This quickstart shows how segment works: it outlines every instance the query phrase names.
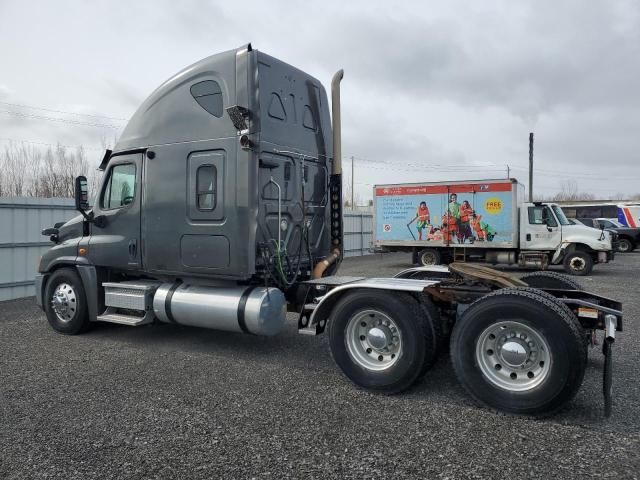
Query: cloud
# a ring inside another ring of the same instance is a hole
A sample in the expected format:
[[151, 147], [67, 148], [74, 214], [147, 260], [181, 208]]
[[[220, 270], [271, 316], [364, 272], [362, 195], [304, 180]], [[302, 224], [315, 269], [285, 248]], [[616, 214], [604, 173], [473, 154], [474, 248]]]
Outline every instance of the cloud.
[[[559, 181], [580, 173], [580, 186], [586, 189], [635, 192], [640, 171], [637, 119], [640, 103], [637, 81], [640, 71], [640, 4], [633, 0], [552, 1], [518, 2], [497, 0], [430, 2], [403, 1], [382, 3], [336, 0], [296, 5], [286, 1], [259, 2], [163, 1], [64, 3], [43, 2], [33, 9], [20, 2], [5, 4], [0, 31], [0, 56], [3, 60], [3, 84], [12, 87], [11, 97], [27, 104], [85, 106], [85, 111], [120, 117], [130, 115], [153, 89], [178, 70], [208, 55], [252, 41], [253, 46], [314, 75], [328, 87], [332, 72], [344, 66], [343, 99], [344, 153], [377, 162], [360, 162], [361, 181], [429, 181], [448, 172], [403, 172], [399, 167], [409, 162], [422, 162], [426, 165], [493, 165], [500, 170], [509, 164], [523, 181], [526, 177], [528, 132], [536, 132], [536, 164], [541, 170], [561, 172], [535, 183], [540, 192], [553, 193]], [[95, 142], [108, 131], [0, 119], [4, 132], [9, 122], [16, 135], [30, 139], [63, 137], [66, 143]], [[29, 36], [22, 35], [21, 27], [27, 21], [34, 26]], [[601, 179], [614, 175], [626, 178], [609, 183]], [[0, 99], [9, 94], [0, 85]]]
[[0, 84], [0, 100], [8, 100], [13, 92], [9, 89], [9, 87], [2, 84]]

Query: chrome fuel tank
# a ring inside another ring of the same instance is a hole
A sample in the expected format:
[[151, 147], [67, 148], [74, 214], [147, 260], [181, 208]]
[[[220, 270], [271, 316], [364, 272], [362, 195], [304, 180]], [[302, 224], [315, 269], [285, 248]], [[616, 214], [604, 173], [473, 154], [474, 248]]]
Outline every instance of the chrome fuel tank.
[[286, 301], [283, 293], [278, 289], [259, 286], [215, 287], [167, 283], [160, 286], [156, 291], [153, 302], [154, 311], [159, 320], [166, 323], [174, 323], [191, 326], [269, 336], [279, 333], [286, 322]]

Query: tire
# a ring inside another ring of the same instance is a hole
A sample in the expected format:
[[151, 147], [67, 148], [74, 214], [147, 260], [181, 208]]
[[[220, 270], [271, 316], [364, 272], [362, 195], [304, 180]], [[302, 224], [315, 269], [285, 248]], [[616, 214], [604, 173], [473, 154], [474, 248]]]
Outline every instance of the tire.
[[622, 238], [618, 240], [618, 246], [617, 251], [621, 253], [628, 253], [633, 251], [634, 249], [633, 243], [628, 239], [624, 238]]
[[[77, 272], [70, 268], [62, 268], [52, 274], [45, 288], [44, 305], [47, 318], [49, 323], [53, 329], [62, 334], [73, 335], [81, 333], [87, 330], [90, 324], [88, 316], [86, 297], [82, 282]], [[54, 294], [58, 300], [54, 300]]]
[[590, 274], [593, 268], [593, 258], [587, 253], [576, 250], [566, 255], [563, 263], [565, 272], [572, 275], [579, 276], [584, 276]]
[[520, 279], [525, 282], [528, 286], [540, 289], [556, 289], [579, 290], [583, 289], [579, 283], [568, 276], [554, 272], [546, 271], [538, 271], [523, 275]]
[[[587, 348], [584, 331], [572, 311], [548, 293], [527, 287], [502, 289], [485, 296], [475, 302], [468, 308], [454, 327], [451, 342], [451, 358], [456, 375], [467, 392], [477, 401], [491, 408], [508, 413], [539, 416], [550, 415], [562, 407], [573, 398], [582, 384], [587, 360]], [[515, 333], [515, 340], [508, 336]]]
[[418, 264], [423, 266], [440, 265], [442, 260], [441, 253], [436, 249], [430, 248], [426, 248], [418, 252]]
[[419, 300], [419, 304], [423, 311], [423, 316], [419, 316], [419, 320], [422, 324], [423, 330], [425, 330], [425, 341], [428, 342], [424, 362], [419, 377], [420, 378], [433, 366], [436, 361], [438, 356], [446, 347], [447, 339], [444, 334], [442, 326], [440, 313], [434, 304], [428, 296], [424, 293]]
[[[346, 293], [338, 302], [333, 311], [329, 325], [329, 344], [332, 357], [347, 378], [357, 386], [376, 393], [393, 394], [401, 392], [413, 385], [416, 381], [431, 365], [435, 359], [437, 340], [434, 334], [436, 330], [427, 314], [431, 311], [429, 307], [421, 306], [412, 295], [367, 289]], [[387, 353], [375, 349], [376, 345], [371, 344], [368, 340], [380, 340], [380, 336], [374, 335], [378, 320], [391, 323], [383, 337], [388, 338], [392, 336], [396, 343], [391, 345]], [[393, 333], [393, 327], [400, 335], [396, 337]]]

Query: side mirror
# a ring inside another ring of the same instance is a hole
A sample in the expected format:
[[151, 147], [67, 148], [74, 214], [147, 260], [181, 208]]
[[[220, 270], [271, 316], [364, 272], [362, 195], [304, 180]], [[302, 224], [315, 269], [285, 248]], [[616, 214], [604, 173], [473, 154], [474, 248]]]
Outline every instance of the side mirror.
[[85, 176], [79, 176], [75, 178], [75, 190], [74, 194], [75, 200], [75, 209], [81, 212], [84, 212], [90, 208], [89, 204], [88, 195], [88, 184], [87, 180]]

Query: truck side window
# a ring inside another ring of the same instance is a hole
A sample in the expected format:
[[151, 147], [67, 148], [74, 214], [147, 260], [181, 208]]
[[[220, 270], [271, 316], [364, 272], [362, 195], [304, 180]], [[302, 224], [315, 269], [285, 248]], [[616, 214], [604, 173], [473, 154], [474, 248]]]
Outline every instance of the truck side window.
[[547, 225], [551, 227], [557, 227], [557, 223], [551, 211], [548, 206], [535, 206], [531, 207], [528, 207], [529, 224], [536, 225]]
[[222, 91], [218, 83], [212, 80], [207, 80], [195, 84], [191, 86], [190, 90], [193, 97], [202, 108], [212, 115], [217, 117], [221, 117], [223, 112], [223, 104]]
[[196, 205], [199, 210], [214, 210], [217, 203], [216, 193], [217, 175], [216, 166], [207, 164], [198, 167], [196, 175], [196, 180], [197, 200]]
[[112, 167], [108, 178], [102, 193], [101, 203], [101, 208], [105, 210], [119, 208], [131, 204], [135, 198], [136, 182], [136, 168], [134, 164], [129, 163], [125, 164], [119, 164]]

